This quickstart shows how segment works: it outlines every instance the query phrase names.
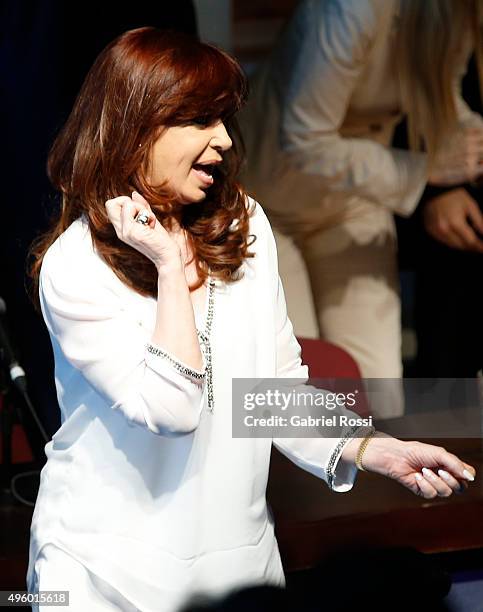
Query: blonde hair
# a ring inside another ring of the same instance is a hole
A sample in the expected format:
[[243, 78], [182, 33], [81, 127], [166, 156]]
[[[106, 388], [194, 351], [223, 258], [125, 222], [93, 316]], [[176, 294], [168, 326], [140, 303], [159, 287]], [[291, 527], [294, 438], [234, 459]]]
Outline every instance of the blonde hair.
[[408, 117], [408, 135], [410, 148], [414, 150], [425, 150], [432, 159], [443, 138], [455, 125], [457, 118], [454, 94], [454, 81], [461, 59], [461, 44], [469, 36], [473, 38], [479, 76], [480, 90], [483, 94], [483, 57], [482, 40], [483, 0], [401, 0], [401, 8], [397, 55], [403, 107]]

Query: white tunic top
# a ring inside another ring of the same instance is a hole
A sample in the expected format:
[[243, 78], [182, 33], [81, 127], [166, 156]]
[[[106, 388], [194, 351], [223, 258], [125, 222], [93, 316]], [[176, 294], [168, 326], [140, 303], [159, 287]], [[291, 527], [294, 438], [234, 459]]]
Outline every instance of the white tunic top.
[[[249, 231], [258, 237], [250, 249], [257, 255], [243, 263], [244, 277], [230, 286], [215, 280], [211, 337], [214, 411], [207, 410], [206, 380], [200, 381], [165, 358], [149, 353], [145, 347], [152, 337], [156, 315], [156, 300], [136, 293], [121, 282], [94, 249], [86, 220], [80, 217], [49, 248], [43, 262], [40, 279], [40, 299], [55, 355], [55, 378], [62, 424], [45, 448], [48, 461], [42, 471], [40, 488], [32, 521], [28, 587], [35, 585], [34, 563], [43, 545], [54, 544], [108, 583], [139, 610], [174, 612], [196, 591], [219, 595], [234, 587], [258, 583], [285, 584], [271, 515], [265, 497], [272, 443], [299, 466], [332, 484], [334, 491], [348, 491], [353, 485], [357, 468], [337, 463], [347, 439], [259, 438], [235, 439], [231, 431], [232, 377], [279, 377], [308, 378], [308, 368], [301, 364], [300, 347], [293, 335], [278, 274], [276, 249], [270, 225], [260, 205], [250, 201], [254, 208]], [[195, 312], [198, 329], [203, 329], [208, 312]]]

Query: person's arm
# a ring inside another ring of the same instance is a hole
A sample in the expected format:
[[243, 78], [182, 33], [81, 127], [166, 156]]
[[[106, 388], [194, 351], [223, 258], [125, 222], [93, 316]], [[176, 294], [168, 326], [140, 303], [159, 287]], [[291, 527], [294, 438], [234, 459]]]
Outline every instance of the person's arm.
[[451, 248], [479, 253], [483, 253], [483, 215], [476, 200], [468, 193], [467, 189], [461, 187], [446, 191], [432, 197], [423, 203], [422, 218], [425, 229], [431, 237]]
[[[430, 236], [451, 248], [483, 253], [483, 214], [479, 207], [472, 184], [463, 182], [459, 185], [436, 185], [428, 184], [422, 197], [418, 211], [425, 228]], [[454, 79], [453, 88], [457, 117], [457, 124], [455, 132], [448, 140], [448, 147], [443, 147], [441, 165], [448, 173], [455, 172], [457, 165], [452, 157], [451, 144], [456, 145], [460, 142], [466, 143], [466, 155], [463, 160], [470, 173], [475, 173], [483, 171], [481, 160], [483, 153], [483, 119], [479, 113], [472, 110], [462, 96], [462, 80], [468, 70], [469, 60], [474, 45], [468, 40], [466, 48], [462, 50], [460, 63]], [[469, 135], [470, 131], [476, 135], [471, 138], [462, 139], [465, 134]], [[472, 77], [477, 78], [475, 73]]]
[[[194, 314], [178, 245], [171, 237], [152, 212], [148, 203], [139, 193], [133, 191], [132, 198], [121, 196], [106, 202], [106, 210], [119, 239], [140, 252], [155, 265], [158, 275], [157, 319], [151, 343], [162, 343], [165, 351], [172, 352], [178, 357], [197, 368], [201, 367], [201, 353], [196, 330]], [[135, 217], [139, 211], [148, 211], [150, 218], [149, 223], [146, 227], [136, 222]]]
[[[354, 464], [340, 462], [341, 455], [346, 444], [366, 428], [354, 426], [345, 430], [340, 438], [330, 437], [307, 438], [301, 437], [275, 437], [271, 440], [274, 446], [294, 463], [303, 469], [324, 480], [333, 491], [340, 492], [347, 492], [352, 488], [357, 474], [357, 469]], [[277, 377], [281, 378], [300, 379], [301, 384], [308, 380], [309, 374], [307, 365], [302, 365], [301, 356], [301, 348], [293, 332], [293, 328], [287, 314], [282, 284], [279, 278], [277, 301], [277, 321], [278, 325], [277, 342]], [[318, 393], [325, 391], [304, 384], [305, 388], [299, 391]], [[349, 416], [358, 418], [360, 416], [350, 411], [343, 412]], [[337, 414], [343, 411], [337, 409]]]
[[[394, 479], [417, 495], [427, 498], [439, 496], [447, 497], [453, 493], [462, 491], [475, 477], [475, 469], [444, 448], [415, 441], [406, 442], [397, 439], [383, 432], [377, 432], [369, 441], [363, 456], [363, 469]], [[273, 445], [295, 464], [325, 481], [334, 492], [346, 492], [352, 489], [357, 475], [356, 456], [368, 428], [364, 425], [344, 428], [339, 438], [304, 438], [276, 437], [272, 438]], [[277, 253], [272, 231], [267, 217], [263, 213], [271, 267], [278, 280], [276, 308], [277, 336], [277, 377], [303, 379], [301, 384], [308, 379], [308, 369], [301, 361], [301, 348], [294, 335], [292, 325], [288, 318], [282, 285], [278, 276]], [[358, 415], [344, 408], [333, 411], [357, 418]], [[305, 386], [309, 389], [321, 390]]]
[[483, 119], [479, 113], [472, 110], [463, 98], [462, 93], [462, 81], [468, 69], [469, 60], [472, 50], [471, 36], [467, 41], [462, 41], [465, 46], [460, 53], [452, 84], [453, 99], [455, 104], [456, 118], [455, 126], [445, 134], [436, 152], [428, 178], [428, 188], [422, 197], [429, 200], [431, 188], [442, 193], [441, 189], [445, 187], [449, 190], [477, 180], [483, 173]]
[[[476, 471], [474, 467], [464, 462], [455, 455], [443, 447], [414, 441], [402, 441], [378, 430], [369, 440], [360, 460], [365, 471], [372, 472], [395, 480], [415, 494], [427, 499], [432, 499], [438, 496], [443, 497], [449, 497], [453, 492], [462, 493], [467, 487], [469, 482], [475, 481]], [[341, 462], [350, 465], [354, 465], [361, 441], [351, 440], [345, 447], [341, 457]]]
[[[340, 438], [329, 437], [309, 438], [277, 437], [272, 438], [273, 445], [282, 453], [298, 466], [325, 481], [332, 490], [339, 492], [349, 491], [353, 485], [357, 471], [356, 466], [338, 462], [344, 447], [351, 438], [367, 428], [361, 427], [348, 427], [343, 429], [345, 434]], [[276, 284], [273, 288], [276, 292], [275, 317], [277, 329], [276, 346], [276, 378], [298, 379], [303, 387], [300, 391], [320, 393], [325, 391], [303, 384], [309, 377], [307, 366], [302, 364], [301, 357], [301, 348], [293, 332], [293, 326], [288, 316], [282, 283], [278, 274], [277, 250], [270, 224], [263, 210], [259, 206], [260, 224], [263, 228], [263, 235], [267, 242], [268, 255]], [[337, 410], [351, 417], [360, 417], [356, 413], [346, 410]]]
[[411, 214], [418, 202], [427, 180], [427, 155], [387, 147], [368, 139], [342, 137], [339, 131], [345, 117], [352, 94], [365, 66], [365, 62], [381, 20], [379, 13], [384, 5], [365, 0], [335, 0], [331, 2], [314, 3], [313, 13], [306, 13], [303, 28], [293, 52], [287, 75], [286, 92], [282, 97], [281, 145], [288, 164], [304, 173], [321, 188], [364, 197], [403, 215]]
[[[156, 434], [170, 436], [189, 433], [197, 427], [202, 409], [205, 378], [205, 369], [201, 365], [200, 350], [189, 293], [183, 270], [175, 265], [163, 267], [159, 264], [158, 301], [156, 320], [151, 334], [147, 333], [141, 324], [143, 314], [135, 315], [132, 306], [127, 307], [126, 299], [131, 299], [127, 287], [122, 291], [114, 289], [117, 285], [112, 273], [95, 254], [85, 260], [79, 255], [58, 248], [44, 257], [40, 280], [40, 299], [45, 320], [54, 342], [73, 367], [77, 368], [96, 393], [102, 396], [109, 409], [119, 411], [131, 424], [146, 428]], [[135, 242], [134, 236], [137, 231], [147, 251], [149, 229], [136, 224], [131, 233], [131, 242]], [[166, 241], [164, 255], [171, 248], [172, 262], [179, 258], [173, 245]], [[135, 211], [128, 206], [124, 214], [134, 217]], [[159, 236], [154, 236], [153, 244], [159, 245]], [[153, 347], [164, 352], [152, 351]]]
[[[450, 496], [454, 492], [464, 492], [468, 482], [475, 479], [476, 472], [473, 466], [467, 464], [445, 448], [416, 441], [402, 441], [378, 430], [370, 439], [363, 455], [363, 466], [366, 471], [382, 475], [395, 480], [415, 494], [427, 499]], [[275, 447], [299, 467], [324, 480], [333, 492], [347, 492], [352, 489], [357, 475], [356, 457], [364, 437], [368, 430], [367, 426], [345, 428], [339, 438], [288, 438], [275, 437], [271, 440]], [[278, 363], [277, 374], [283, 377], [308, 379], [308, 368], [300, 363], [300, 346], [293, 335], [291, 323], [286, 315], [282, 289], [279, 283], [278, 320], [281, 325], [278, 336]], [[339, 408], [336, 412], [359, 417], [353, 412]]]

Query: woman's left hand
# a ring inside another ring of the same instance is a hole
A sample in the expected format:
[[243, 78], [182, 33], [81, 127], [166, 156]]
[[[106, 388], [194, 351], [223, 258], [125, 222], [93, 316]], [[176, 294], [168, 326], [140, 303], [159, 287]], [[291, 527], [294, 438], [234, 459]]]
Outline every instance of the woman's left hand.
[[430, 499], [440, 496], [449, 497], [453, 492], [462, 493], [467, 487], [468, 481], [474, 480], [476, 470], [442, 447], [414, 441], [401, 441], [379, 431], [369, 442], [363, 454], [362, 463], [365, 470], [379, 473], [395, 480], [410, 490], [415, 494]]

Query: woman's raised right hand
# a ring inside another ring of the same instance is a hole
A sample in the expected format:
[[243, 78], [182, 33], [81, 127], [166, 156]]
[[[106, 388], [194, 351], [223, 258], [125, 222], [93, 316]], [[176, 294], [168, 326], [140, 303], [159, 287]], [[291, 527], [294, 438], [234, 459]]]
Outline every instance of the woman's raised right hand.
[[[183, 269], [180, 249], [178, 244], [171, 238], [166, 230], [157, 219], [146, 200], [138, 192], [133, 192], [132, 197], [121, 196], [108, 200], [105, 205], [109, 219], [114, 227], [118, 238], [144, 255], [154, 263], [159, 272], [170, 269]], [[147, 212], [150, 217], [148, 225], [144, 225], [135, 221], [137, 214], [142, 211]]]

